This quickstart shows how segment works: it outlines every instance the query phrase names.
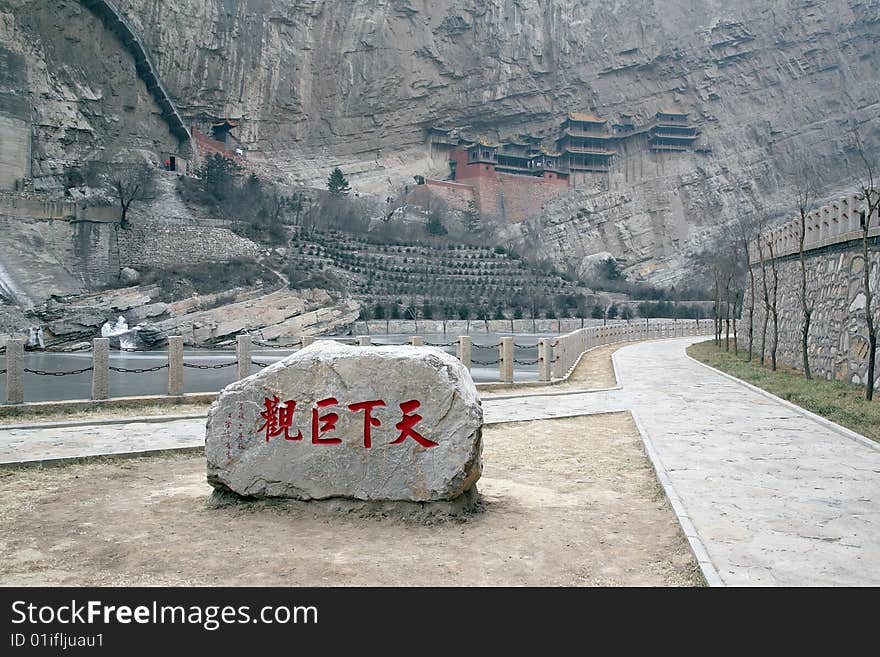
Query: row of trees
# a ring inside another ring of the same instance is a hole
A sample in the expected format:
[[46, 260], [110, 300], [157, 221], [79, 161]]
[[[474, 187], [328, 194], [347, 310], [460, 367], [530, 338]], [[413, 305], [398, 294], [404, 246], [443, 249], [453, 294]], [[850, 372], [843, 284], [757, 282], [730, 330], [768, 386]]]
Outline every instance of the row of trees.
[[[747, 321], [747, 361], [757, 355], [760, 363], [776, 372], [778, 365], [780, 306], [780, 276], [778, 247], [768, 236], [770, 226], [766, 217], [758, 213], [743, 214], [734, 224], [723, 229], [718, 243], [703, 256], [701, 264], [711, 272], [714, 289], [715, 340], [717, 346], [738, 354], [737, 318], [741, 316]], [[865, 398], [872, 401], [876, 376], [877, 332], [873, 314], [875, 292], [870, 285], [871, 265], [871, 231], [880, 206], [880, 194], [877, 165], [870, 159], [858, 135], [853, 135], [853, 150], [861, 172], [857, 175], [857, 197], [863, 204], [860, 220], [861, 255], [864, 261], [861, 291], [865, 299], [864, 315], [868, 344]], [[818, 196], [811, 172], [802, 170], [796, 175], [792, 201], [797, 210], [798, 278], [797, 300], [800, 319], [800, 348], [803, 373], [808, 380], [813, 377], [809, 356], [809, 346], [815, 310], [815, 292], [808, 284], [808, 268], [805, 245], [808, 216], [818, 207]], [[754, 244], [757, 257], [753, 264], [750, 257], [750, 244]], [[761, 326], [755, 327], [756, 311], [761, 308]], [[755, 332], [760, 331], [759, 348], [755, 354]], [[742, 304], [746, 295], [749, 300], [745, 309]]]
[[698, 304], [681, 304], [676, 307], [670, 302], [641, 302], [635, 312], [630, 305], [605, 304], [576, 308], [564, 306], [549, 307], [537, 306], [533, 308], [519, 304], [507, 305], [497, 305], [492, 309], [487, 304], [451, 303], [424, 299], [420, 305], [412, 301], [405, 303], [400, 300], [388, 303], [378, 302], [371, 306], [364, 307], [361, 312], [361, 319], [460, 319], [501, 320], [505, 319], [542, 318], [552, 319], [567, 317], [600, 319], [604, 321], [617, 319], [630, 320], [637, 318], [663, 318], [704, 319], [704, 312]]

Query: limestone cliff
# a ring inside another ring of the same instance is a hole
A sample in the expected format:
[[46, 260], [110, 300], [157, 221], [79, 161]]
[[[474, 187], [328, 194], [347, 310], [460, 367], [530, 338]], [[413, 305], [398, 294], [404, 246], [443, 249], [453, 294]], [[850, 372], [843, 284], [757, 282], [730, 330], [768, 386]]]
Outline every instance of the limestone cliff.
[[[880, 88], [876, 83], [880, 5], [879, 0], [727, 0], [590, 0], [115, 0], [146, 42], [165, 84], [185, 116], [241, 116], [238, 133], [255, 161], [273, 162], [293, 180], [321, 182], [330, 166], [342, 163], [355, 188], [384, 195], [415, 174], [441, 174], [446, 164], [426, 147], [426, 128], [433, 124], [469, 126], [478, 133], [506, 135], [555, 127], [567, 110], [584, 110], [611, 117], [627, 112], [642, 120], [668, 105], [689, 111], [703, 134], [701, 151], [683, 154], [638, 153], [618, 159], [612, 174], [546, 207], [536, 220], [508, 228], [513, 240], [531, 232], [554, 259], [579, 264], [586, 255], [606, 250], [626, 259], [634, 272], [660, 280], [679, 269], [688, 252], [718, 225], [748, 209], [758, 208], [772, 216], [790, 209], [784, 172], [807, 161], [816, 168], [825, 194], [849, 184], [847, 141], [850, 123], [860, 122], [871, 145], [880, 142]], [[42, 75], [59, 79], [73, 107], [96, 94], [97, 79], [83, 80], [76, 64], [44, 55], [54, 50], [96, 60], [82, 68], [115, 81], [114, 63], [100, 57], [103, 46], [71, 0], [58, 1], [60, 19], [37, 0], [1, 0], [8, 8], [5, 33], [36, 35], [44, 50]], [[54, 150], [79, 148], [76, 138], [59, 146], [46, 118], [35, 132], [35, 162], [50, 161]], [[35, 99], [37, 118], [61, 102], [48, 93]], [[138, 107], [142, 94], [137, 85], [125, 92]], [[103, 123], [125, 127], [136, 122], [109, 117]], [[160, 135], [161, 127], [143, 125], [144, 135]], [[156, 115], [135, 111], [132, 117], [154, 120]], [[94, 120], [81, 133], [98, 130]]]
[[14, 113], [5, 111], [7, 103], [0, 103], [0, 127], [5, 114], [26, 120], [25, 129], [32, 133], [30, 168], [22, 173], [37, 190], [57, 190], [69, 170], [88, 160], [112, 160], [139, 151], [155, 160], [158, 154], [177, 151], [178, 144], [146, 86], [136, 73], [134, 61], [114, 34], [108, 31], [96, 16], [76, 1], [0, 0], [0, 58], [7, 66], [0, 66], [0, 98], [4, 91], [25, 110]]

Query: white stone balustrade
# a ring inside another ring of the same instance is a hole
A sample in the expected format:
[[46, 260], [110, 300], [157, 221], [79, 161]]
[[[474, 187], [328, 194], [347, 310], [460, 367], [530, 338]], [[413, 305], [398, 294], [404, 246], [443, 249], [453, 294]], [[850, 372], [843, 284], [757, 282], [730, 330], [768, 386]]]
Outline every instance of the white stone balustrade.
[[[865, 205], [856, 194], [839, 199], [808, 213], [805, 219], [804, 249], [809, 250], [861, 238], [861, 214]], [[799, 252], [800, 226], [800, 219], [797, 217], [783, 225], [768, 229], [760, 236], [765, 258], [769, 257], [771, 246], [774, 257], [788, 256]], [[760, 261], [760, 254], [756, 240], [749, 244], [749, 262], [754, 264]], [[871, 236], [880, 235], [880, 217], [876, 211], [871, 220]]]

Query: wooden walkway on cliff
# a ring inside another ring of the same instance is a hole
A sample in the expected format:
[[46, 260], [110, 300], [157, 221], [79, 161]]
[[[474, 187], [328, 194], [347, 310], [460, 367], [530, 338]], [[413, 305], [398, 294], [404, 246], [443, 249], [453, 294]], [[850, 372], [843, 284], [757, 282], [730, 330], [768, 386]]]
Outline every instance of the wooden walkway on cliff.
[[103, 21], [107, 28], [116, 34], [134, 58], [137, 72], [160, 107], [164, 118], [169, 125], [172, 133], [183, 143], [190, 143], [191, 135], [173, 101], [159, 78], [158, 71], [149, 56], [147, 49], [137, 31], [114, 4], [107, 0], [80, 0], [81, 4], [91, 11]]

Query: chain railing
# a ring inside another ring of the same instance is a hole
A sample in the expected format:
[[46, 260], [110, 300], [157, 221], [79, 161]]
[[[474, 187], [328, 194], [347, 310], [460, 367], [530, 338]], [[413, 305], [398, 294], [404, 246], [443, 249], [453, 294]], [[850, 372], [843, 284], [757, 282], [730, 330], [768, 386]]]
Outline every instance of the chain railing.
[[27, 368], [23, 368], [23, 372], [39, 376], [61, 377], [78, 375], [87, 372], [93, 371], [93, 367], [89, 367], [75, 370], [65, 371], [47, 371]]
[[[363, 346], [425, 346], [443, 349], [456, 348], [456, 355], [467, 368], [499, 366], [499, 380], [503, 383], [514, 383], [515, 367], [526, 368], [537, 367], [537, 379], [541, 384], [566, 379], [583, 353], [599, 346], [628, 341], [706, 334], [711, 333], [713, 326], [712, 320], [638, 321], [585, 328], [551, 338], [542, 338], [536, 343], [519, 343], [509, 336], [494, 344], [472, 343], [470, 335], [444, 342], [425, 341], [420, 337], [411, 337], [407, 343], [378, 342], [367, 336], [333, 338], [348, 344], [354, 341]], [[215, 371], [238, 366], [237, 378], [243, 378], [251, 374], [251, 365], [262, 370], [273, 363], [252, 358], [250, 354], [251, 346], [281, 349], [303, 348], [315, 342], [312, 336], [301, 336], [293, 342], [273, 344], [243, 334], [236, 340], [235, 361], [203, 364], [184, 360], [183, 338], [178, 336], [168, 338], [168, 350], [163, 352], [168, 361], [148, 367], [126, 367], [110, 364], [108, 338], [96, 338], [90, 344], [47, 350], [59, 354], [91, 351], [92, 365], [78, 369], [54, 371], [24, 367], [25, 344], [23, 340], [14, 340], [0, 346], [0, 353], [5, 354], [6, 365], [0, 372], [6, 379], [6, 403], [11, 404], [24, 403], [24, 374], [42, 377], [68, 377], [92, 372], [92, 399], [106, 399], [109, 395], [109, 374], [153, 374], [163, 371], [168, 372], [168, 395], [182, 395], [184, 370]], [[488, 351], [495, 350], [498, 357], [487, 359], [471, 359], [472, 349]], [[125, 353], [144, 351], [136, 349], [119, 349]], [[521, 352], [533, 355], [537, 349], [537, 358], [525, 357]]]
[[131, 373], [138, 374], [154, 372], [169, 368], [169, 364], [167, 363], [161, 365], [149, 368], [125, 368], [110, 366], [108, 369], [113, 372], [124, 373]]
[[275, 344], [266, 342], [259, 340], [253, 340], [254, 345], [266, 348], [277, 349], [289, 349], [302, 346], [302, 341], [301, 339], [294, 342], [283, 344]]
[[222, 369], [230, 367], [237, 365], [240, 361], [236, 360], [234, 361], [225, 363], [208, 365], [202, 365], [184, 362], [182, 365], [185, 368], [201, 370], [215, 370]]

